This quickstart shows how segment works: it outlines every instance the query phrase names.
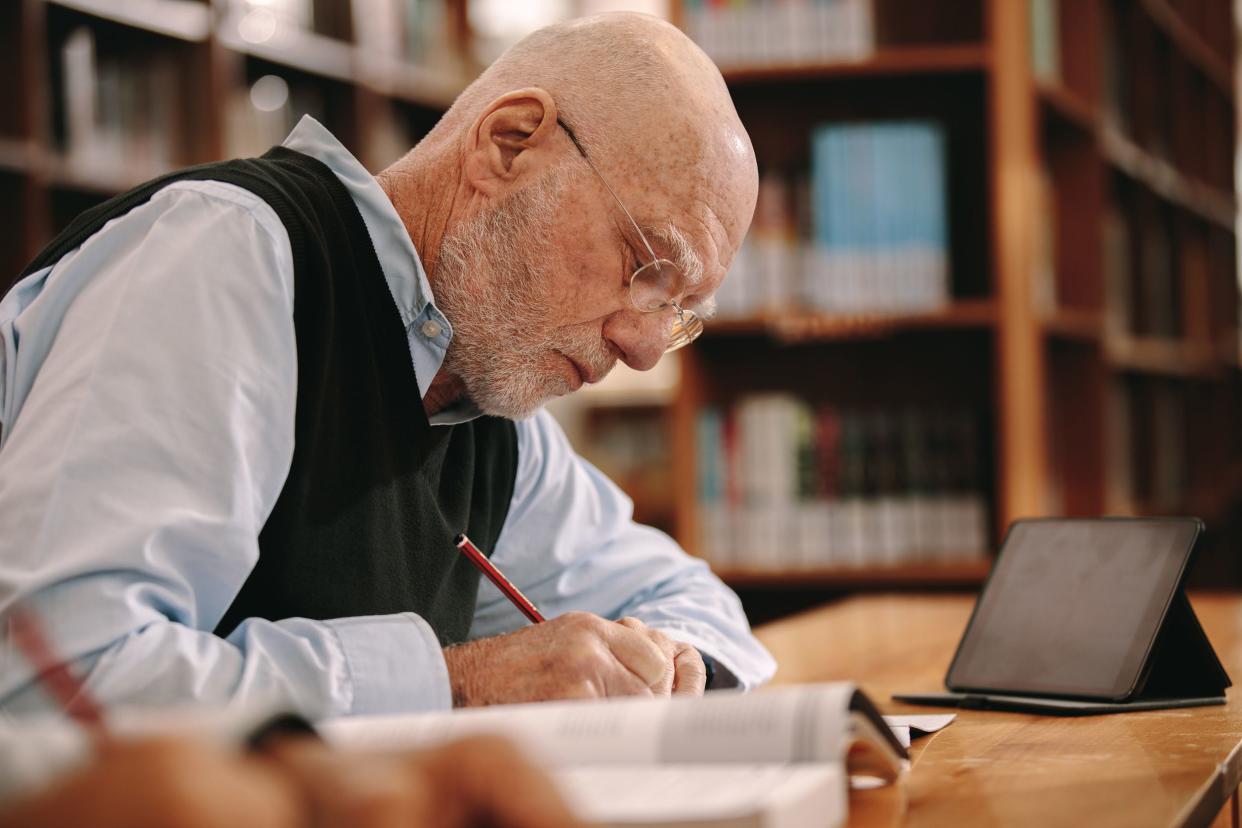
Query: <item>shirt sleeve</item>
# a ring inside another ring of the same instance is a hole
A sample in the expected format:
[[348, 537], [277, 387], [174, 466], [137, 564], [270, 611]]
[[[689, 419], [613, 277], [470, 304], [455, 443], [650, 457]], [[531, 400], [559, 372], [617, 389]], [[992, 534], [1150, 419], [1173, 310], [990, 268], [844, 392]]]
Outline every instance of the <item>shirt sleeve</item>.
[[[530, 419], [518, 423], [518, 469], [512, 504], [491, 560], [549, 617], [575, 610], [587, 610], [611, 619], [631, 615], [698, 649], [715, 665], [714, 687], [735, 686], [753, 688], [770, 679], [776, 669], [772, 657], [752, 635], [737, 596], [714, 575], [704, 561], [685, 554], [667, 534], [632, 521], [632, 502], [616, 485], [573, 451], [557, 422], [544, 410]], [[526, 621], [489, 581], [482, 581], [471, 637], [482, 637], [511, 631]]]
[[[451, 700], [442, 652], [429, 624], [412, 614], [315, 621], [246, 619], [226, 641], [211, 633], [257, 562], [259, 533], [280, 493], [292, 459], [297, 368], [292, 309], [292, 264], [288, 236], [270, 206], [243, 190], [213, 181], [175, 184], [105, 228], [53, 268], [37, 298], [25, 305], [10, 340], [35, 348], [42, 332], [47, 352], [0, 450], [0, 609], [20, 600], [40, 620], [55, 647], [103, 704], [271, 704], [290, 707], [311, 717], [449, 707]], [[53, 706], [8, 638], [0, 650], [0, 709], [23, 714]]]

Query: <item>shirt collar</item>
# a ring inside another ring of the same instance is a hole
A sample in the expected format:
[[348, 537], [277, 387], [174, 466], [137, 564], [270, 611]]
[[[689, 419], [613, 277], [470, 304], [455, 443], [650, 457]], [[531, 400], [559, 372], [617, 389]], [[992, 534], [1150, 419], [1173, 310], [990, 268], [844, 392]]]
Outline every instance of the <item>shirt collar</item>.
[[[425, 397], [431, 381], [439, 370], [452, 335], [451, 325], [435, 305], [427, 275], [402, 219], [386, 194], [372, 175], [326, 127], [310, 116], [304, 116], [281, 145], [323, 162], [345, 185], [359, 210], [368, 231], [387, 284], [406, 330], [421, 397]], [[474, 419], [482, 414], [472, 403], [464, 402], [431, 416], [432, 425], [450, 425]]]

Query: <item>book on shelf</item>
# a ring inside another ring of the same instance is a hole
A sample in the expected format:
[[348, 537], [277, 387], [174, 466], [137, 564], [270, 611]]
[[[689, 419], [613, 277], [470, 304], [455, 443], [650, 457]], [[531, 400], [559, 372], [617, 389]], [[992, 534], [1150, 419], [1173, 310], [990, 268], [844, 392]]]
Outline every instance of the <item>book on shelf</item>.
[[727, 70], [731, 66], [756, 66], [790, 64], [810, 64], [864, 59], [875, 51], [875, 36], [871, 0], [742, 0], [726, 3], [709, 0], [686, 0], [682, 6], [686, 32], [719, 65]]
[[406, 0], [352, 0], [353, 27], [360, 50], [359, 59], [364, 60], [376, 60], [390, 62], [406, 60], [407, 54], [407, 6], [418, 6]]
[[979, 457], [981, 441], [977, 417], [965, 409], [846, 409], [809, 403], [789, 394], [751, 394], [727, 409], [708, 405], [697, 418], [698, 486], [704, 556], [714, 567], [782, 571], [837, 566], [897, 565], [912, 562], [978, 559], [987, 555], [988, 517]]
[[1185, 403], [1177, 387], [1166, 381], [1154, 381], [1151, 388], [1151, 453], [1150, 478], [1146, 487], [1152, 505], [1159, 510], [1169, 512], [1178, 510], [1189, 492], [1188, 440]]
[[1106, 514], [1128, 515], [1135, 512], [1135, 488], [1134, 449], [1130, 394], [1123, 378], [1112, 378], [1106, 389], [1106, 415], [1109, 427], [1106, 431], [1106, 479], [1105, 502]]
[[309, 115], [324, 122], [326, 109], [323, 93], [316, 84], [306, 81], [290, 81], [280, 74], [267, 74], [257, 78], [251, 83], [234, 89], [229, 102], [225, 138], [226, 153], [228, 157], [251, 157], [261, 155], [273, 146], [281, 143], [303, 115]]
[[1133, 243], [1131, 226], [1127, 214], [1117, 198], [1109, 200], [1102, 219], [1102, 241], [1105, 306], [1105, 331], [1111, 338], [1131, 333], [1133, 329]]
[[1031, 62], [1033, 73], [1038, 80], [1050, 83], [1057, 83], [1060, 79], [1059, 28], [1058, 0], [1028, 0], [1029, 6]]
[[122, 168], [163, 169], [178, 165], [182, 140], [179, 82], [180, 73], [172, 55], [166, 50], [155, 50], [139, 55], [99, 49], [93, 29], [83, 25], [70, 32], [60, 48], [61, 73], [59, 119], [63, 139], [61, 144], [68, 164], [78, 171], [115, 171]]
[[334, 719], [319, 725], [328, 742], [340, 749], [384, 750], [422, 748], [479, 733], [497, 733], [514, 739], [534, 761], [550, 769], [559, 788], [581, 818], [601, 825], [795, 828], [810, 824], [832, 826], [844, 824], [848, 809], [848, 789], [851, 776], [870, 785], [897, 781], [906, 766], [905, 751], [869, 699], [852, 684], [842, 682], [763, 689], [754, 693], [716, 692], [695, 698], [552, 702], [431, 713]]
[[1147, 209], [1140, 213], [1146, 220], [1139, 231], [1140, 253], [1138, 264], [1138, 286], [1132, 297], [1137, 301], [1134, 311], [1135, 333], [1145, 336], [1176, 337], [1180, 332], [1178, 289], [1178, 278], [1175, 270], [1174, 235], [1171, 211], [1149, 200]]
[[1056, 227], [1056, 191], [1051, 172], [1046, 165], [1041, 165], [1034, 173], [1034, 197], [1031, 204], [1035, 247], [1032, 300], [1037, 310], [1044, 313], [1052, 313], [1058, 306]]
[[235, 29], [242, 41], [253, 44], [280, 43], [297, 32], [309, 32], [314, 30], [313, 6], [309, 0], [230, 0], [227, 6], [229, 19], [226, 29]]
[[950, 301], [946, 137], [943, 127], [933, 122], [828, 123], [817, 128], [811, 138], [810, 170], [768, 168], [761, 170], [755, 220], [717, 298], [721, 317], [744, 317], [796, 307], [828, 314], [854, 315], [926, 311], [941, 308]]
[[831, 313], [892, 312], [932, 309], [949, 301], [945, 133], [939, 123], [911, 121], [901, 122], [829, 124], [817, 128], [812, 135], [811, 203], [813, 236], [804, 298], [812, 308]]
[[1113, 1], [1104, 5], [1107, 10], [1102, 49], [1103, 91], [1103, 111], [1106, 120], [1124, 134], [1129, 134], [1132, 125], [1133, 103], [1130, 90], [1132, 58], [1130, 44], [1133, 11], [1130, 3]]

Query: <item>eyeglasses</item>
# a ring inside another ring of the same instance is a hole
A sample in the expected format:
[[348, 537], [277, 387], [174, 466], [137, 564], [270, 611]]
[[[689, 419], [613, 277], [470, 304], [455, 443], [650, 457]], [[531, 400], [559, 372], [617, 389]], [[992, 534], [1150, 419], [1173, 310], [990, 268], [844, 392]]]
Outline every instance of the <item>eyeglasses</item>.
[[630, 299], [635, 308], [643, 313], [656, 313], [672, 308], [677, 315], [669, 335], [664, 352], [671, 352], [688, 345], [700, 336], [704, 327], [702, 319], [692, 311], [684, 308], [676, 301], [678, 288], [683, 284], [681, 269], [671, 261], [657, 257], [646, 236], [614, 190], [590, 158], [572, 130], [558, 117], [557, 122], [567, 135], [579, 153], [599, 179], [628, 220], [650, 257], [650, 261], [641, 265], [632, 272], [629, 282]]

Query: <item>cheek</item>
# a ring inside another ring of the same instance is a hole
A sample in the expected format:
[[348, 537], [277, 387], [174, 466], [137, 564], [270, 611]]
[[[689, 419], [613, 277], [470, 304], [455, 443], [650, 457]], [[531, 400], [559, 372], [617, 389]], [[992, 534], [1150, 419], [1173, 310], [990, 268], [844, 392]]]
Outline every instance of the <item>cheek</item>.
[[558, 317], [567, 325], [605, 318], [622, 306], [625, 294], [622, 256], [609, 227], [574, 219], [554, 227], [549, 250], [554, 259], [553, 265], [546, 269], [549, 282], [549, 298]]

